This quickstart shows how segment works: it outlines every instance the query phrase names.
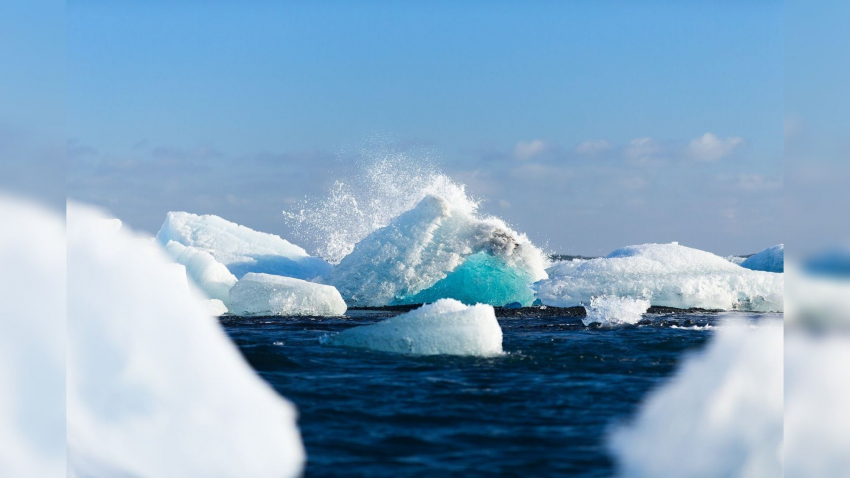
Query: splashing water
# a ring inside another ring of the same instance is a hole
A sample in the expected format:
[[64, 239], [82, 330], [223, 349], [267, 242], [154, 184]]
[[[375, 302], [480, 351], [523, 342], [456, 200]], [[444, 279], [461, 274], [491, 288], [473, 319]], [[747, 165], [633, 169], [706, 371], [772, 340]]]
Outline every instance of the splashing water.
[[359, 172], [347, 181], [336, 180], [326, 198], [318, 200], [305, 199], [290, 211], [283, 211], [284, 219], [292, 229], [299, 242], [330, 263], [337, 264], [354, 249], [354, 245], [375, 230], [385, 226], [398, 215], [411, 209], [429, 194], [441, 196], [450, 202], [454, 208], [458, 208], [472, 215], [478, 211], [479, 201], [467, 195], [464, 185], [455, 182], [437, 168], [427, 153], [416, 154], [400, 151], [389, 146], [380, 146], [361, 150], [357, 163]]

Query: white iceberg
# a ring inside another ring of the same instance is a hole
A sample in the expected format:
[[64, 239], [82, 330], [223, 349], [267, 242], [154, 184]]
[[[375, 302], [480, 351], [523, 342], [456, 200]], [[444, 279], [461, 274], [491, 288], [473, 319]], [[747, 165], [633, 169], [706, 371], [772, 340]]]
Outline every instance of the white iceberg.
[[201, 216], [184, 212], [169, 212], [163, 225], [157, 235], [157, 240], [164, 246], [172, 241], [207, 252], [217, 261], [223, 264], [238, 278], [250, 272], [264, 273], [306, 279], [313, 279], [328, 272], [330, 265], [321, 259], [311, 256], [303, 249], [275, 235], [256, 231], [212, 215]]
[[469, 306], [452, 299], [442, 299], [434, 303], [426, 305], [405, 314], [386, 319], [376, 324], [352, 328], [335, 335], [328, 336], [323, 340], [326, 344], [370, 349], [380, 351], [416, 355], [447, 355], [492, 356], [502, 354], [502, 332], [497, 320], [492, 306], [481, 304]]
[[373, 232], [355, 246], [353, 251], [331, 270], [326, 281], [337, 288], [349, 304], [360, 306], [427, 303], [443, 298], [453, 298], [468, 304], [483, 303], [500, 306], [513, 302], [530, 305], [534, 300], [533, 282], [546, 278], [544, 255], [525, 236], [514, 231], [497, 218], [478, 218], [473, 205], [466, 202], [452, 203], [441, 196], [427, 195], [416, 207], [396, 217], [388, 225]]
[[752, 270], [779, 273], [784, 272], [784, 245], [780, 244], [766, 249], [748, 258], [739, 264], [740, 266]]
[[578, 266], [556, 264], [548, 270], [550, 278], [535, 284], [538, 296], [544, 304], [565, 307], [589, 304], [593, 297], [606, 295], [648, 300], [652, 306], [779, 312], [783, 310], [784, 275], [745, 269], [711, 253], [674, 244], [646, 244], [619, 249], [603, 258], [591, 259]]
[[339, 292], [332, 286], [314, 283], [294, 278], [256, 273], [247, 273], [230, 291], [230, 313], [241, 316], [342, 316], [347, 310], [346, 304]]
[[176, 286], [167, 256], [158, 245], [131, 234], [126, 228], [116, 231], [100, 220], [102, 215], [86, 207], [70, 204], [68, 208], [67, 375], [67, 416], [68, 476], [161, 476], [278, 477], [299, 476], [306, 458], [296, 423], [295, 407], [281, 397], [251, 369], [216, 321], [210, 319], [205, 298], [194, 288]]
[[598, 323], [603, 325], [636, 324], [641, 320], [643, 314], [649, 309], [650, 305], [649, 301], [644, 299], [635, 299], [627, 297], [605, 296], [601, 296], [592, 298], [589, 306], [585, 306], [587, 316], [581, 320], [586, 326], [592, 323]]
[[176, 262], [185, 266], [187, 276], [211, 299], [217, 299], [225, 304], [229, 304], [229, 289], [237, 283], [237, 278], [222, 264], [216, 261], [211, 254], [191, 246], [186, 246], [174, 241], [169, 241], [165, 246], [165, 250]]
[[[620, 476], [655, 477], [690, 477], [731, 476], [753, 478], [782, 476], [783, 414], [783, 328], [777, 319], [774, 324], [757, 327], [728, 325], [721, 327], [704, 352], [688, 357], [673, 378], [646, 398], [633, 422], [614, 431], [608, 442], [618, 464]], [[814, 474], [801, 476], [831, 476]]]

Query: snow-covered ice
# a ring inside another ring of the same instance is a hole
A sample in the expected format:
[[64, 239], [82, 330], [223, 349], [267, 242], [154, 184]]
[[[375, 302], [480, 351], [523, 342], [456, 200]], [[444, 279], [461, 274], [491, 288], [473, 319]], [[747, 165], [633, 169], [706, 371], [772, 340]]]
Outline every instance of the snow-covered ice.
[[652, 477], [657, 476], [734, 476], [750, 478], [782, 476], [783, 410], [783, 328], [779, 319], [758, 327], [727, 325], [720, 328], [705, 350], [686, 359], [673, 378], [650, 394], [631, 423], [614, 431], [609, 442], [622, 476]]
[[412, 209], [399, 215], [386, 226], [373, 232], [355, 246], [353, 251], [331, 270], [326, 281], [336, 287], [350, 305], [375, 306], [434, 302], [442, 298], [453, 298], [468, 304], [483, 303], [500, 306], [512, 302], [530, 305], [534, 300], [533, 282], [546, 278], [544, 254], [524, 236], [514, 231], [498, 218], [478, 218], [474, 203], [456, 198], [452, 201], [438, 195], [427, 195]]
[[172, 241], [207, 252], [213, 256], [215, 260], [223, 264], [238, 278], [249, 272], [265, 273], [307, 279], [313, 279], [328, 272], [330, 265], [320, 258], [312, 257], [303, 249], [275, 235], [256, 231], [213, 215], [197, 215], [184, 212], [169, 212], [163, 225], [157, 235], [157, 240], [164, 246]]
[[784, 271], [784, 245], [780, 244], [766, 249], [744, 260], [740, 265], [745, 268], [758, 271], [762, 271], [780, 273]]
[[253, 371], [216, 321], [210, 318], [206, 299], [193, 287], [176, 287], [167, 256], [159, 246], [124, 229], [116, 231], [100, 220], [104, 216], [86, 207], [70, 204], [68, 210], [67, 432], [69, 477], [104, 476], [209, 476], [232, 477], [254, 476], [277, 477], [300, 475], [305, 457], [295, 420], [296, 410]]
[[216, 261], [211, 254], [191, 246], [186, 246], [174, 241], [169, 241], [164, 247], [173, 260], [186, 267], [186, 275], [211, 299], [219, 299], [226, 307], [229, 302], [229, 289], [237, 282], [237, 278], [222, 264]]
[[587, 315], [582, 320], [585, 326], [594, 323], [598, 323], [604, 325], [635, 324], [641, 320], [643, 314], [649, 309], [650, 305], [649, 301], [644, 299], [635, 299], [627, 297], [605, 296], [599, 296], [591, 299], [589, 306], [585, 305]]
[[783, 310], [783, 275], [746, 269], [713, 254], [673, 243], [630, 246], [616, 250], [606, 257], [588, 260], [577, 267], [569, 263], [557, 263], [548, 269], [550, 278], [536, 283], [537, 294], [544, 304], [565, 307], [588, 304], [594, 296], [606, 295], [648, 300], [654, 306], [778, 312]]
[[481, 304], [469, 306], [452, 299], [443, 299], [431, 304], [425, 305], [408, 313], [387, 319], [375, 324], [357, 327], [327, 337], [323, 340], [328, 344], [370, 349], [379, 351], [418, 355], [455, 355], [490, 356], [502, 354], [502, 332], [497, 320], [492, 306]]
[[230, 291], [231, 313], [241, 316], [338, 316], [346, 313], [347, 307], [338, 290], [332, 286], [314, 283], [294, 278], [256, 273], [249, 273], [241, 278]]

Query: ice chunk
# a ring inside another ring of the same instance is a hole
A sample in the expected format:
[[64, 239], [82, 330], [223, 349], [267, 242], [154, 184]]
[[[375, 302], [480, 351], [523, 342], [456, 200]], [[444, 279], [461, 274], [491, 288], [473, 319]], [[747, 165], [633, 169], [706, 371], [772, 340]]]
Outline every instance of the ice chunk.
[[618, 463], [620, 476], [680, 476], [684, 477], [709, 476], [767, 477], [782, 476], [783, 408], [783, 328], [777, 319], [773, 324], [756, 327], [727, 325], [720, 328], [704, 353], [689, 357], [674, 377], [659, 389], [653, 392], [643, 404], [634, 422], [615, 431], [611, 437], [610, 444]]
[[432, 304], [426, 305], [405, 314], [390, 318], [372, 325], [356, 327], [325, 338], [324, 342], [329, 344], [371, 349], [379, 351], [418, 355], [465, 355], [490, 356], [502, 354], [502, 332], [497, 320], [492, 306], [481, 304], [467, 306], [453, 299], [442, 299]]
[[784, 271], [784, 245], [780, 244], [766, 249], [744, 260], [740, 265], [745, 268], [753, 270], [780, 273]]
[[587, 315], [582, 321], [586, 326], [592, 323], [598, 323], [604, 325], [635, 324], [641, 320], [643, 314], [649, 309], [650, 305], [649, 301], [644, 299], [635, 299], [627, 297], [603, 296], [591, 298], [590, 306], [585, 306]]
[[544, 304], [564, 307], [588, 304], [594, 296], [607, 295], [647, 300], [654, 306], [760, 311], [783, 311], [783, 275], [745, 269], [711, 253], [674, 244], [646, 244], [618, 249], [604, 258], [591, 259], [576, 267], [568, 266], [563, 269], [559, 262], [549, 269], [550, 279], [536, 283], [538, 296]]
[[195, 288], [175, 287], [165, 252], [156, 244], [135, 236], [125, 228], [115, 231], [100, 221], [101, 214], [71, 203], [68, 209], [67, 432], [69, 476], [211, 476], [232, 477], [255, 476], [299, 476], [305, 457], [296, 423], [294, 407], [280, 396], [250, 368], [216, 321], [211, 321], [205, 300]]
[[166, 251], [176, 262], [185, 266], [187, 275], [210, 299], [219, 299], [226, 307], [229, 302], [229, 290], [237, 281], [236, 277], [222, 264], [216, 261], [211, 254], [190, 246], [186, 246], [174, 241], [169, 241], [165, 246]]
[[348, 308], [337, 289], [332, 286], [314, 283], [294, 278], [256, 273], [248, 273], [230, 290], [231, 312], [236, 315], [243, 316], [342, 316]]
[[259, 232], [212, 215], [201, 216], [184, 212], [169, 212], [163, 225], [157, 235], [158, 240], [163, 246], [172, 241], [210, 253], [219, 262], [223, 264], [238, 278], [249, 272], [265, 273], [307, 279], [312, 279], [327, 273], [331, 266], [321, 259], [311, 256], [302, 248], [290, 243], [276, 235]]
[[216, 317], [226, 314], [228, 310], [227, 306], [219, 299], [209, 299], [207, 302], [207, 309], [210, 314]]
[[531, 283], [546, 277], [544, 255], [525, 236], [514, 231], [497, 218], [479, 218], [466, 207], [457, 207], [441, 196], [427, 195], [416, 207], [398, 216], [386, 227], [376, 230], [356, 245], [353, 251], [331, 270], [326, 281], [336, 286], [349, 305], [376, 306], [433, 302], [442, 298], [453, 298], [468, 304], [483, 303], [500, 306], [514, 301], [529, 306], [535, 298]]

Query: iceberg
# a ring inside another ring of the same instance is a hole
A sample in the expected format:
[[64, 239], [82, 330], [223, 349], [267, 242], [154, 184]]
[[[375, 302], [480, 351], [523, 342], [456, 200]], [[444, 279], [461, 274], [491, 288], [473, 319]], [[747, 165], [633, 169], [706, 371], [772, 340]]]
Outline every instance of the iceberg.
[[229, 289], [237, 283], [237, 278], [222, 264], [216, 261], [211, 254], [191, 246], [186, 246], [174, 241], [170, 241], [164, 246], [167, 253], [179, 264], [185, 266], [187, 275], [205, 294], [209, 299], [219, 299], [226, 307], [229, 303]]
[[157, 235], [157, 240], [164, 246], [173, 241], [208, 253], [217, 261], [223, 264], [238, 278], [250, 272], [264, 273], [306, 279], [313, 279], [328, 272], [330, 265], [322, 259], [310, 256], [305, 250], [275, 235], [256, 231], [213, 215], [205, 215], [201, 216], [184, 212], [169, 212], [163, 225]]
[[390, 318], [376, 324], [357, 327], [324, 338], [323, 342], [327, 344], [369, 349], [378, 351], [416, 355], [446, 355], [493, 356], [502, 354], [502, 332], [492, 306], [481, 304], [467, 306], [454, 299], [442, 299], [434, 303], [426, 305], [405, 314]]
[[674, 244], [631, 245], [617, 250], [603, 258], [591, 259], [578, 266], [556, 264], [548, 270], [550, 278], [535, 284], [538, 296], [545, 305], [565, 307], [589, 304], [594, 296], [606, 295], [648, 300], [654, 306], [773, 312], [782, 312], [783, 306], [784, 275], [745, 269], [711, 253]]
[[375, 306], [426, 303], [445, 298], [452, 298], [467, 304], [483, 303], [499, 306], [513, 302], [529, 305], [536, 299], [531, 284], [546, 277], [544, 254], [524, 236], [514, 231], [498, 218], [479, 218], [466, 202], [453, 203], [439, 195], [428, 194], [412, 209], [399, 215], [386, 226], [374, 231], [357, 244], [326, 277], [326, 282], [335, 286], [350, 305]]
[[97, 211], [71, 203], [67, 210], [67, 420], [68, 476], [216, 476], [223, 477], [268, 476], [293, 477], [301, 474], [306, 456], [296, 424], [296, 410], [253, 371], [216, 321], [210, 319], [206, 300], [196, 288], [178, 286], [166, 253], [157, 245], [136, 235], [126, 228], [110, 229]]
[[586, 313], [586, 317], [582, 319], [585, 326], [595, 323], [605, 325], [636, 324], [642, 319], [642, 315], [649, 309], [650, 305], [649, 301], [644, 299], [635, 299], [627, 297], [602, 296], [591, 298], [590, 305], [585, 307]]
[[334, 287], [293, 278], [259, 273], [247, 273], [230, 291], [231, 313], [241, 316], [338, 316], [346, 313], [347, 307], [340, 294]]
[[609, 445], [618, 463], [620, 476], [652, 477], [657, 476], [707, 477], [713, 476], [764, 477], [782, 476], [783, 414], [783, 328], [780, 320], [773, 319], [771, 323], [754, 328], [747, 325], [723, 325], [702, 353], [688, 357], [672, 379], [650, 394], [631, 423], [615, 430], [609, 438]]
[[752, 270], [779, 273], [784, 272], [784, 245], [780, 244], [766, 249], [748, 258], [741, 263], [740, 266]]

